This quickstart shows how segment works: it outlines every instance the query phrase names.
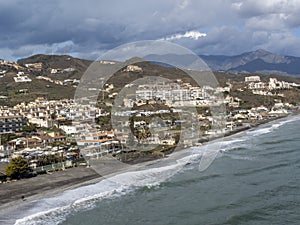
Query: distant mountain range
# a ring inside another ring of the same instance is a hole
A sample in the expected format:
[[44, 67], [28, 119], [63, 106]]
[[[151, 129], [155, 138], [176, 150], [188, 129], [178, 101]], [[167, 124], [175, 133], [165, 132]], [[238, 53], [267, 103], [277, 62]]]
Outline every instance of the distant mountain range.
[[300, 75], [300, 57], [288, 56], [283, 56], [274, 54], [264, 50], [260, 49], [255, 51], [244, 53], [240, 55], [233, 56], [217, 55], [199, 55], [207, 64], [212, 70], [216, 71], [220, 71], [244, 73], [264, 73], [268, 74], [272, 73], [279, 74], [296, 75]]
[[[219, 55], [198, 55], [208, 66], [210, 70], [216, 71], [220, 71], [236, 73], [252, 73], [269, 74], [292, 75], [300, 75], [300, 57], [288, 56], [277, 55], [267, 51], [260, 49], [259, 50], [248, 52], [238, 55], [233, 56]], [[173, 65], [180, 65], [187, 66], [198, 58], [194, 55], [178, 55], [174, 54], [158, 55], [152, 55], [145, 56], [145, 59], [150, 60], [156, 61], [160, 62], [166, 60], [173, 63]]]
[[[300, 76], [300, 57], [277, 55], [262, 49], [237, 55], [233, 56], [221, 55], [198, 55], [209, 67], [212, 71], [221, 71], [235, 73], [253, 73], [268, 74], [291, 75], [296, 75]], [[22, 59], [18, 61], [19, 65], [23, 66], [27, 63], [34, 63], [41, 62], [43, 65], [43, 73], [50, 74], [50, 68], [74, 68], [77, 70], [73, 73], [73, 77], [80, 78], [81, 76], [92, 61], [83, 59], [80, 59], [65, 55], [45, 55], [39, 54]], [[148, 55], [143, 59], [159, 62], [166, 62], [163, 60], [168, 59], [168, 62], [173, 62], [173, 65], [188, 65], [198, 58], [194, 55], [185, 55], [168, 54], [164, 55]]]

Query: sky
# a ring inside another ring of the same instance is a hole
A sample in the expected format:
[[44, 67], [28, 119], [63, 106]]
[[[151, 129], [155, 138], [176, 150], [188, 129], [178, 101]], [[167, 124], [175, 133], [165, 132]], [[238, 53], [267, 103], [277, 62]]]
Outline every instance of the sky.
[[193, 50], [196, 54], [217, 55], [234, 55], [259, 49], [264, 49], [280, 55], [289, 55], [300, 56], [300, 0], [170, 0], [105, 0], [25, 0], [0, 0], [0, 58], [14, 61], [37, 53], [50, 54], [68, 54], [76, 57], [92, 59], [98, 58], [103, 53], [120, 45], [141, 40], [167, 40]]

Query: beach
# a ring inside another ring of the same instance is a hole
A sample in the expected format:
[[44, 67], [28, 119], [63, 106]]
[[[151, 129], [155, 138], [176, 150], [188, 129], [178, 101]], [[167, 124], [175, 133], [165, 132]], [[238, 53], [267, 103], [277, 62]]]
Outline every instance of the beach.
[[46, 197], [50, 195], [56, 194], [77, 185], [83, 185], [89, 183], [98, 178], [102, 177], [92, 169], [84, 167], [76, 167], [74, 168], [68, 169], [61, 171], [57, 171], [50, 174], [39, 175], [35, 177], [31, 178], [14, 181], [7, 183], [0, 184], [0, 210], [4, 209], [16, 203], [21, 203], [24, 201], [28, 201], [42, 197]]
[[[67, 190], [76, 189], [74, 188], [96, 183], [103, 179], [103, 177], [93, 169], [82, 166], [51, 173], [49, 174], [40, 175], [36, 177], [0, 184], [0, 204], [1, 202], [0, 210], [5, 212], [5, 209], [12, 208], [17, 205], [18, 205], [39, 199], [53, 196], [62, 193]], [[265, 121], [260, 125], [257, 124], [256, 127], [248, 127], [247, 129], [243, 129], [238, 132], [233, 132], [225, 137], [220, 137], [215, 139], [211, 142], [216, 142], [223, 138], [223, 141], [228, 140], [234, 136], [242, 136], [244, 131], [245, 132], [250, 129], [255, 129], [261, 126], [266, 126], [272, 123], [276, 123], [279, 121], [284, 120], [295, 115], [294, 114], [283, 118], [278, 118], [276, 121], [272, 120], [267, 123]], [[144, 162], [130, 167], [130, 169], [122, 171], [123, 172], [131, 170], [138, 170], [145, 167], [150, 167], [154, 168], [159, 165], [160, 159], [152, 161]], [[167, 161], [171, 162], [186, 156], [191, 153], [181, 150], [171, 154], [167, 157]], [[165, 164], [167, 162], [161, 162]]]

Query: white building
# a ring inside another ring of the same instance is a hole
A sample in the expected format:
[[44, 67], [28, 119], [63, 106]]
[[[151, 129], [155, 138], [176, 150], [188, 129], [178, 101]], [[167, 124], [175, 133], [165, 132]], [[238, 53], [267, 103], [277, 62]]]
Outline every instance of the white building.
[[39, 127], [43, 127], [50, 128], [54, 126], [55, 123], [56, 125], [55, 121], [48, 119], [46, 119], [38, 118], [35, 117], [33, 118], [28, 119], [29, 122], [33, 124], [35, 124]]
[[265, 83], [263, 82], [252, 82], [248, 83], [248, 88], [251, 89], [264, 89], [265, 87]]
[[249, 77], [245, 77], [245, 82], [260, 82], [261, 80], [260, 81], [260, 76], [247, 76]]
[[80, 133], [79, 132], [76, 127], [76, 126], [65, 125], [61, 125], [60, 128], [61, 129], [68, 135], [72, 135]]
[[269, 88], [270, 90], [279, 89], [290, 89], [292, 86], [292, 84], [288, 82], [283, 81], [279, 81], [275, 78], [270, 78], [269, 83]]
[[127, 72], [141, 72], [142, 70], [142, 68], [135, 65], [128, 65], [126, 69]]
[[17, 83], [26, 82], [31, 82], [32, 81], [29, 77], [25, 75], [20, 75], [18, 72], [17, 77], [14, 77], [14, 81]]

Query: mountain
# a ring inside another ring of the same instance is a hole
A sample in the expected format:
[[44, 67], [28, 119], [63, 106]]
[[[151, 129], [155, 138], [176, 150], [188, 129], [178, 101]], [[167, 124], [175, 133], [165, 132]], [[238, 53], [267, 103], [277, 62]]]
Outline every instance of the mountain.
[[[210, 69], [214, 71], [220, 71], [238, 73], [256, 73], [269, 74], [292, 75], [300, 75], [300, 57], [277, 55], [262, 49], [255, 50], [257, 51], [248, 52], [238, 55], [231, 56], [223, 55], [199, 55], [200, 58], [206, 63], [208, 67], [201, 64], [201, 69], [205, 70]], [[159, 62], [168, 62], [173, 65], [179, 67], [183, 67], [192, 69], [195, 64], [198, 69], [200, 65], [196, 63], [198, 58], [192, 54], [165, 54], [159, 55], [152, 54], [144, 57], [144, 59], [147, 60]]]
[[277, 55], [261, 49], [255, 51], [249, 52], [234, 56], [216, 55], [199, 55], [207, 64], [212, 70], [216, 71], [223, 70], [221, 71], [232, 72], [255, 73], [273, 73], [293, 75], [300, 75], [300, 57], [288, 56]]

